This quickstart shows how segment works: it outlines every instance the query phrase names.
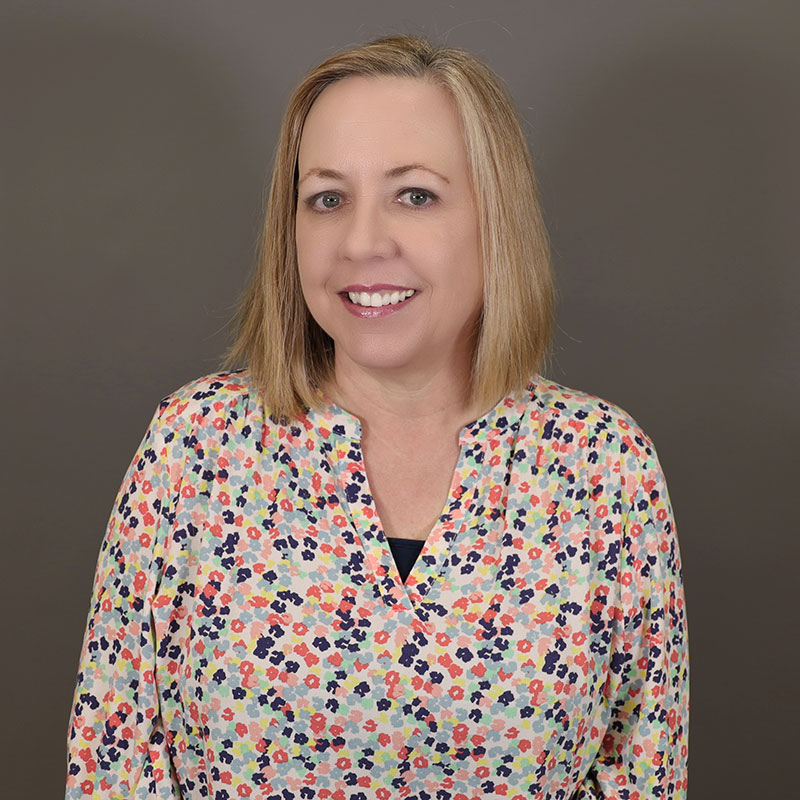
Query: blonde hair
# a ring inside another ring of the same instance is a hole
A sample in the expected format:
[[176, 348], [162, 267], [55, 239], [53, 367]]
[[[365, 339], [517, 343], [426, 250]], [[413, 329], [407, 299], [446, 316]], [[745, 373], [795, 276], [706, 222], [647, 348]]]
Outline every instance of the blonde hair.
[[465, 50], [435, 45], [420, 36], [391, 35], [334, 55], [312, 70], [293, 93], [284, 116], [277, 147], [255, 272], [236, 314], [237, 335], [225, 358], [226, 368], [246, 363], [253, 383], [273, 417], [295, 419], [309, 407], [320, 407], [321, 395], [316, 389], [334, 374], [334, 343], [312, 318], [303, 298], [297, 267], [295, 228], [298, 153], [304, 122], [315, 99], [329, 84], [350, 76], [389, 76], [428, 80], [445, 89], [455, 101], [467, 151], [480, 229], [485, 292], [472, 363], [471, 400], [479, 407], [488, 409], [503, 397], [525, 387], [548, 353], [553, 325], [555, 298], [547, 234], [543, 220], [532, 164], [522, 127], [508, 92], [490, 68]]

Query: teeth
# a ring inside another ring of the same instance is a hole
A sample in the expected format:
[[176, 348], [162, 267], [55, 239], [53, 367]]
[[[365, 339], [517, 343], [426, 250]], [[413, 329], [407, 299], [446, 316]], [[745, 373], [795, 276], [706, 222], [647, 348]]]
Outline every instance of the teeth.
[[396, 291], [389, 293], [383, 293], [349, 292], [348, 296], [351, 302], [357, 305], [368, 307], [381, 307], [387, 305], [393, 305], [398, 303], [414, 294], [413, 288], [408, 290]]

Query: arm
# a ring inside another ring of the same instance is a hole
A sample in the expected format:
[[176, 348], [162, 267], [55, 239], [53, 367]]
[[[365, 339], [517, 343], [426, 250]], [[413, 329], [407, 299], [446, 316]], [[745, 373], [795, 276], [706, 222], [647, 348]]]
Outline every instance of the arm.
[[610, 672], [605, 700], [610, 711], [608, 728], [595, 758], [573, 800], [605, 799], [634, 800], [677, 800], [686, 796], [687, 775], [689, 686], [687, 624], [678, 541], [666, 483], [651, 442], [644, 437], [643, 459], [625, 479], [629, 513], [623, 518], [619, 579], [622, 612], [616, 621], [609, 662]]
[[180, 797], [180, 790], [173, 782], [168, 744], [161, 721], [155, 675], [155, 651], [151, 603], [158, 585], [163, 558], [164, 538], [168, 533], [175, 497], [180, 488], [182, 436], [164, 422], [172, 410], [167, 399], [161, 403], [137, 451], [120, 487], [101, 547], [81, 655], [68, 733], [67, 798], [119, 799]]

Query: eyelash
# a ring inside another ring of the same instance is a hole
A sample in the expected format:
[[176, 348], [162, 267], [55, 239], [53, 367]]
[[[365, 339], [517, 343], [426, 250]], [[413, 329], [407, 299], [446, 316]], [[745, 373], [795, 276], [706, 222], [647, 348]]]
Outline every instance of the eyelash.
[[[422, 206], [407, 205], [410, 209], [422, 211], [434, 206], [439, 200], [438, 196], [431, 191], [423, 189], [410, 187], [402, 190], [398, 195], [399, 196], [410, 193], [414, 193], [426, 195], [432, 201]], [[316, 202], [324, 196], [333, 195], [340, 196], [338, 191], [325, 191], [316, 194], [310, 197], [305, 201], [310, 210], [316, 213], [323, 214], [327, 214], [337, 210], [339, 206], [330, 209], [324, 210], [315, 207]]]

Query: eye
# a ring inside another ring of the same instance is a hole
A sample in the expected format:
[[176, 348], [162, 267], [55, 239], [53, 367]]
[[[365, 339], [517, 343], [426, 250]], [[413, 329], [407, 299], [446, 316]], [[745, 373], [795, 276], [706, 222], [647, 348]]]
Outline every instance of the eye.
[[[305, 202], [310, 209], [318, 213], [326, 213], [336, 210], [343, 202], [342, 198], [338, 192], [326, 191], [311, 196]], [[401, 204], [417, 209], [425, 209], [438, 202], [438, 198], [434, 193], [427, 190], [416, 188], [409, 188], [401, 191], [398, 196], [401, 197], [408, 196], [409, 200]]]
[[306, 201], [309, 207], [316, 211], [321, 211], [332, 210], [338, 207], [341, 202], [340, 196], [334, 192], [324, 192], [313, 196]]
[[[425, 208], [435, 204], [438, 198], [435, 194], [423, 189], [411, 188], [404, 190], [401, 194], [401, 196], [408, 195], [411, 205], [417, 208]], [[431, 202], [425, 202], [429, 200]]]

